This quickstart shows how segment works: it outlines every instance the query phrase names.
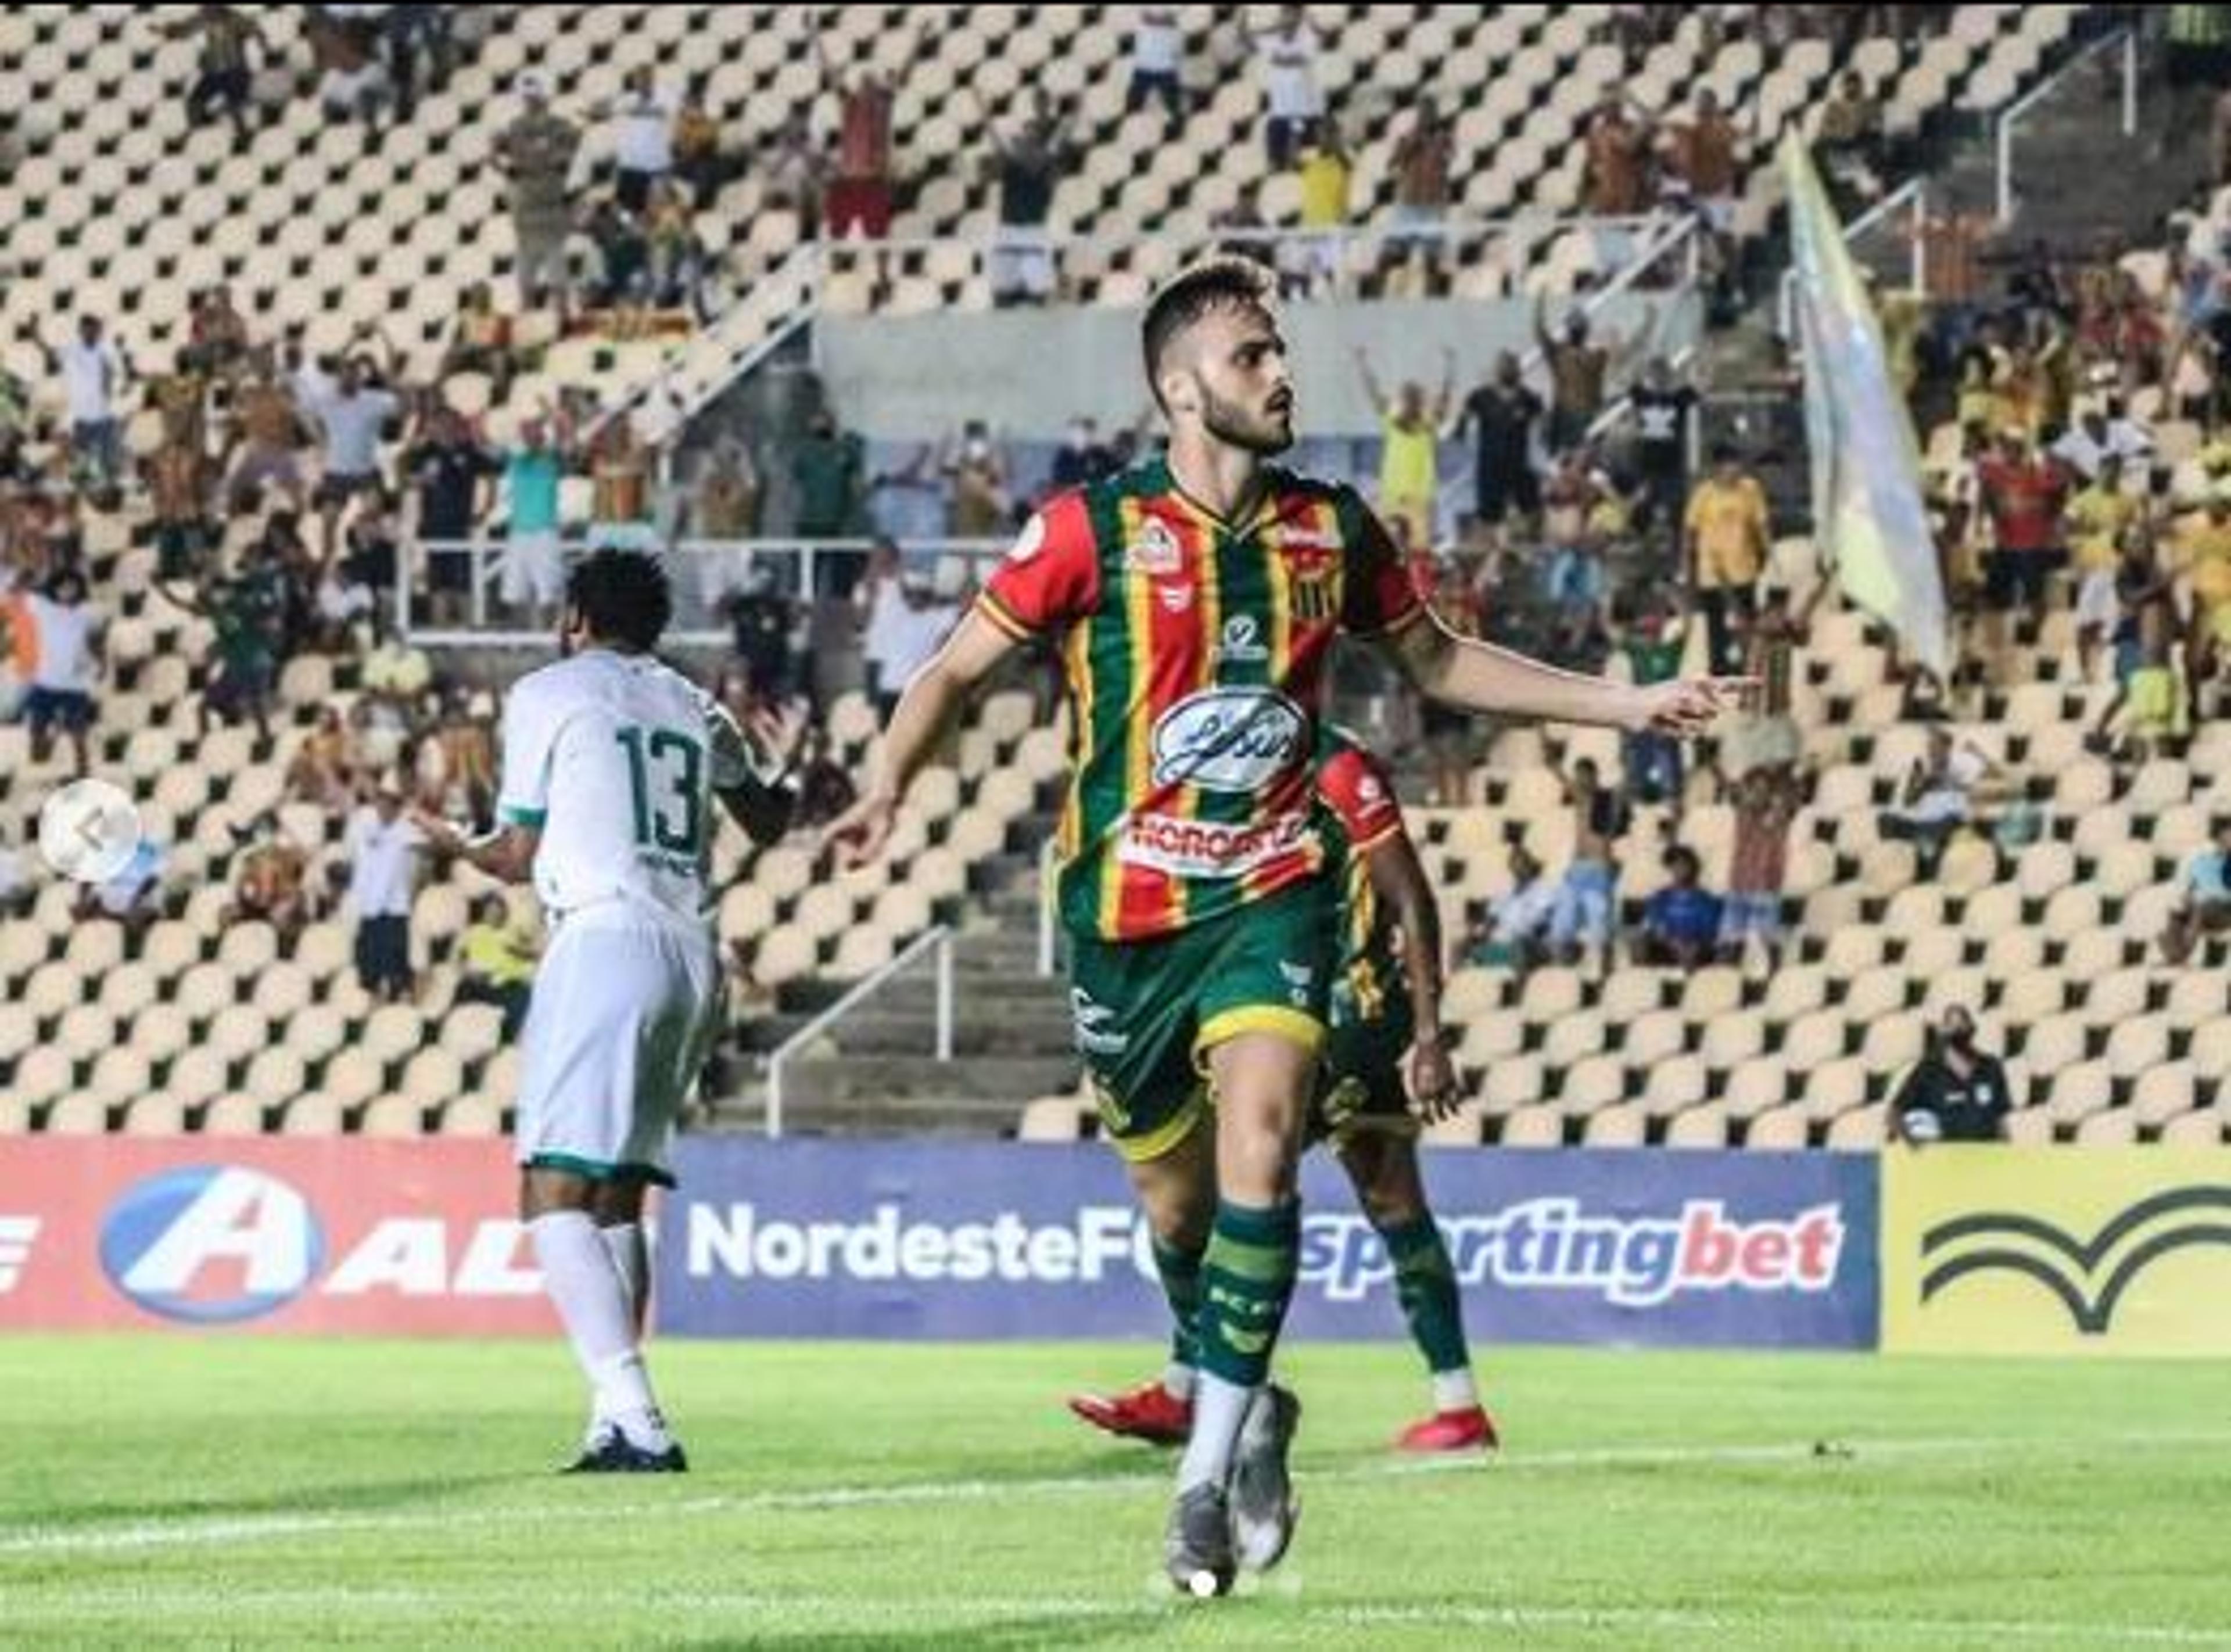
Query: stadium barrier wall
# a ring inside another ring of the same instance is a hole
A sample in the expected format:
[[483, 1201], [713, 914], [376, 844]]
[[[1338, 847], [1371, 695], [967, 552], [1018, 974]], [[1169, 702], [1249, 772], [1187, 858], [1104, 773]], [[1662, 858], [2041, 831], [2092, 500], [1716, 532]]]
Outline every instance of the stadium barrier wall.
[[1892, 1152], [1883, 1158], [1883, 1345], [1886, 1352], [2128, 1356], [2231, 1355], [2231, 1149], [1970, 1147]]
[[0, 1141], [0, 1329], [156, 1329], [425, 1335], [553, 1333], [558, 1329], [514, 1210], [515, 1172], [508, 1144], [495, 1140], [29, 1137]]
[[[1116, 1158], [1103, 1145], [757, 1140], [703, 1136], [682, 1142], [676, 1166], [682, 1184], [660, 1216], [657, 1297], [662, 1327], [683, 1335], [981, 1339], [1163, 1337], [1167, 1324], [1145, 1231]], [[1428, 1151], [1426, 1173], [1478, 1337], [1484, 1343], [1871, 1348], [1878, 1342], [1878, 1165], [1871, 1156], [1804, 1153]], [[1383, 1245], [1362, 1218], [1338, 1167], [1318, 1155], [1303, 1167], [1304, 1250], [1291, 1327], [1302, 1339], [1390, 1339], [1404, 1335]]]

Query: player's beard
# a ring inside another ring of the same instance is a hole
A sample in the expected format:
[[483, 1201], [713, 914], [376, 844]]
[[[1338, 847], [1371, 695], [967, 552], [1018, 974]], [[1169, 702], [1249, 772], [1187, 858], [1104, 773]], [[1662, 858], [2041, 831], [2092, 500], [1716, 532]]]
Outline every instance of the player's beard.
[[1284, 453], [1293, 445], [1290, 403], [1284, 412], [1251, 413], [1238, 403], [1222, 399], [1203, 384], [1202, 423], [1208, 433], [1220, 441], [1255, 455], [1267, 456]]

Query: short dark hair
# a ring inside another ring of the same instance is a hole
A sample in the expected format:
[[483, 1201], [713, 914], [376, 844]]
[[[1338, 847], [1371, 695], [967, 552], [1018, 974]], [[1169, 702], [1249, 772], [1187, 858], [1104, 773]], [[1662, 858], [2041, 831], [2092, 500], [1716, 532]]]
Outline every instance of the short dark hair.
[[566, 603], [579, 613], [593, 636], [647, 651], [655, 647], [672, 616], [673, 605], [669, 578], [657, 557], [641, 552], [607, 547], [594, 551], [574, 564], [567, 578]]
[[1212, 257], [1195, 263], [1174, 276], [1152, 296], [1141, 324], [1142, 357], [1148, 384], [1159, 406], [1163, 402], [1158, 382], [1160, 365], [1172, 341], [1212, 311], [1222, 307], [1270, 307], [1275, 292], [1271, 274], [1264, 265], [1251, 259], [1229, 255]]

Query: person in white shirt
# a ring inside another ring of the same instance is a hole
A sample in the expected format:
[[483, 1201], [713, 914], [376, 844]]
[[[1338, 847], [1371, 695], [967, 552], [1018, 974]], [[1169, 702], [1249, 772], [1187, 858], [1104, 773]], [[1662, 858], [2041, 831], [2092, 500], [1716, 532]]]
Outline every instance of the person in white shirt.
[[803, 723], [755, 719], [749, 738], [715, 700], [653, 655], [673, 611], [667, 576], [655, 555], [611, 547], [585, 556], [569, 572], [559, 660], [515, 682], [506, 699], [498, 831], [478, 840], [423, 810], [417, 821], [434, 849], [507, 882], [532, 879], [553, 930], [524, 1031], [516, 1155], [522, 1168], [521, 1204], [548, 1289], [592, 1391], [592, 1423], [573, 1472], [680, 1472], [688, 1467], [653, 1395], [640, 1344], [649, 1279], [641, 1229], [646, 1186], [674, 1184], [668, 1156], [676, 1120], [717, 1033], [721, 995], [709, 864], [715, 802], [758, 843], [776, 842], [788, 827], [794, 797], [787, 783]]
[[671, 135], [676, 110], [671, 100], [660, 95], [655, 87], [650, 69], [644, 68], [632, 70], [625, 79], [624, 96], [609, 110], [613, 122], [613, 149], [617, 169], [615, 196], [621, 208], [639, 218], [648, 210], [655, 185], [673, 168]]
[[2104, 461], [2111, 459], [2134, 465], [2153, 452], [2153, 441], [2142, 428], [2124, 416], [2119, 401], [2104, 405], [2096, 401], [2085, 408], [2075, 424], [2051, 448], [2051, 454], [2090, 483], [2097, 480]]
[[1319, 34], [1308, 21], [1304, 5], [1282, 5], [1277, 29], [1250, 35], [1264, 68], [1268, 118], [1265, 132], [1271, 166], [1281, 171], [1291, 166], [1301, 144], [1325, 112], [1324, 99], [1316, 76], [1316, 61], [1319, 47]]
[[50, 365], [63, 379], [74, 459], [81, 470], [103, 487], [113, 486], [120, 474], [123, 461], [121, 428], [114, 412], [117, 400], [131, 373], [128, 361], [105, 335], [102, 323], [98, 316], [81, 316], [76, 337], [57, 351], [49, 352]]
[[391, 385], [398, 381], [399, 360], [392, 345], [369, 323], [357, 329], [355, 340], [378, 337], [386, 353], [385, 385], [370, 382], [363, 358], [345, 355], [330, 393], [301, 404], [314, 421], [325, 439], [321, 476], [312, 500], [320, 512], [322, 558], [331, 563], [336, 554], [341, 515], [352, 499], [383, 491], [380, 449], [386, 428], [404, 412], [404, 399]]
[[47, 593], [25, 596], [19, 610], [32, 629], [35, 662], [23, 709], [30, 731], [32, 764], [43, 765], [51, 754], [55, 732], [67, 735], [73, 747], [77, 778], [85, 778], [90, 773], [89, 732], [96, 717], [93, 690], [100, 670], [102, 615], [88, 604], [83, 576], [67, 568], [50, 581]]
[[1185, 113], [1180, 70], [1184, 39], [1174, 7], [1152, 6], [1141, 9], [1133, 31], [1131, 76], [1126, 94], [1126, 113], [1134, 113], [1159, 98], [1174, 122]]
[[427, 843], [424, 834], [403, 815], [403, 792], [392, 778], [381, 781], [374, 806], [359, 810], [350, 824], [346, 842], [349, 871], [348, 900], [358, 920], [353, 958], [360, 983], [367, 992], [386, 1003], [410, 997], [413, 988], [409, 923], [417, 883], [418, 857]]

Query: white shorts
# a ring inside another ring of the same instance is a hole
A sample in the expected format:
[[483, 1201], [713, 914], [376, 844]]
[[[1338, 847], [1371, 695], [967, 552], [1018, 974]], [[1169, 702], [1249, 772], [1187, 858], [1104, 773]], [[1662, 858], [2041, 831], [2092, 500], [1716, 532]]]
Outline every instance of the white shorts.
[[510, 537], [501, 565], [501, 595], [505, 603], [516, 605], [531, 598], [538, 604], [555, 603], [564, 594], [565, 578], [559, 535], [554, 531], [518, 532]]
[[2119, 616], [2114, 570], [2097, 570], [2085, 574], [2079, 587], [2075, 611], [2078, 629], [2112, 631]]
[[719, 1029], [720, 967], [713, 939], [618, 900], [581, 910], [561, 920], [535, 977], [523, 1038], [524, 1074], [518, 1103], [517, 1161], [607, 1179], [624, 1169], [671, 1186], [669, 1152], [676, 1123]]

